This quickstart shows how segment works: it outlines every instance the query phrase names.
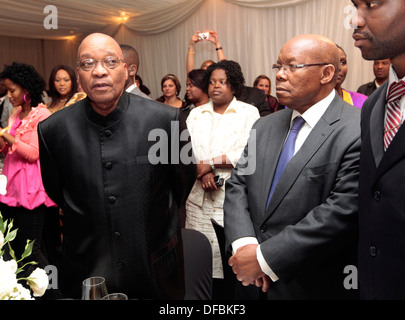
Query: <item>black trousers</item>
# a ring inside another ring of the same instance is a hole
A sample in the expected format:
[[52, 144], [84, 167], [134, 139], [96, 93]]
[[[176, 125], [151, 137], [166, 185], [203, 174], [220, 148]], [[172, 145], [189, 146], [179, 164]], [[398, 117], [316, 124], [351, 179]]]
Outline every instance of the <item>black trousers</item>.
[[[55, 229], [59, 226], [53, 227], [55, 224], [49, 221], [56, 219], [54, 214], [57, 214], [57, 208], [49, 208], [43, 205], [32, 210], [21, 207], [10, 207], [0, 202], [0, 211], [3, 217], [3, 220], [9, 220], [13, 219], [13, 229], [18, 229], [16, 237], [10, 244], [15, 253], [17, 260], [19, 260], [24, 251], [28, 239], [34, 241], [33, 249], [31, 255], [22, 262], [36, 261], [38, 264], [32, 267], [26, 268], [32, 270], [37, 267], [43, 268], [50, 264], [47, 256], [52, 256], [52, 261], [56, 254], [55, 251], [58, 246], [56, 234], [59, 232]], [[47, 231], [46, 237], [51, 238], [50, 243], [52, 243], [48, 247], [44, 245], [44, 234], [45, 226]], [[52, 236], [49, 231], [49, 230], [52, 230]]]

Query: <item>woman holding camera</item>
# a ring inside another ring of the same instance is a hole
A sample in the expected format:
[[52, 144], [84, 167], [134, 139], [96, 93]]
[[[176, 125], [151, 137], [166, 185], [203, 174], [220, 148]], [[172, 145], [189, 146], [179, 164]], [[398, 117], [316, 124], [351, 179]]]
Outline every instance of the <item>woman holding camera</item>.
[[223, 205], [225, 194], [224, 182], [230, 177], [233, 168], [239, 159], [247, 142], [250, 130], [256, 120], [260, 117], [257, 108], [249, 104], [236, 100], [235, 95], [243, 88], [244, 78], [239, 64], [233, 61], [223, 60], [208, 67], [207, 71], [204, 76], [204, 84], [211, 101], [191, 111], [187, 119], [187, 126], [190, 132], [193, 150], [197, 161], [197, 178], [186, 203], [186, 228], [198, 230], [206, 235], [210, 241], [213, 253], [213, 276], [214, 280], [213, 299], [223, 299], [223, 271], [219, 247], [215, 233], [210, 220], [212, 218], [223, 226]]

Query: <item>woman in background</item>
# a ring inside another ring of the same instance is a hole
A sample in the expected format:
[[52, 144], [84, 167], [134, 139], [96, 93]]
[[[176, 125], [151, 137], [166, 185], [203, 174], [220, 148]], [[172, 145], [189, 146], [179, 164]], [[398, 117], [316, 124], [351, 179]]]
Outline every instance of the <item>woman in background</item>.
[[173, 74], [167, 74], [162, 78], [161, 83], [161, 88], [163, 92], [162, 96], [155, 100], [172, 106], [177, 108], [181, 108], [187, 104], [181, 100], [178, 96], [181, 90], [181, 85], [179, 79]]
[[54, 67], [50, 74], [49, 83], [49, 95], [52, 100], [48, 106], [49, 112], [53, 113], [65, 107], [67, 103], [74, 95], [78, 89], [77, 79], [74, 70], [68, 66], [63, 65], [59, 65]]
[[187, 105], [181, 108], [187, 118], [191, 110], [204, 104], [208, 103], [209, 99], [208, 94], [204, 85], [204, 75], [207, 70], [201, 69], [195, 69], [188, 73], [186, 85], [187, 85], [186, 90], [186, 94], [185, 98]]
[[359, 108], [362, 108], [363, 103], [368, 97], [365, 95], [355, 92], [346, 90], [342, 88], [342, 85], [345, 80], [348, 71], [347, 62], [347, 56], [344, 50], [340, 46], [336, 45], [338, 47], [340, 58], [340, 68], [337, 83], [335, 88], [339, 96], [346, 102]]
[[197, 179], [186, 202], [186, 228], [197, 230], [205, 234], [210, 241], [213, 254], [213, 299], [224, 299], [224, 290], [223, 269], [218, 241], [210, 219], [214, 219], [223, 226], [223, 205], [225, 194], [225, 185], [216, 185], [215, 176], [219, 176], [225, 182], [230, 176], [232, 171], [240, 157], [247, 142], [250, 130], [254, 123], [260, 116], [257, 108], [236, 99], [235, 97], [244, 87], [244, 78], [239, 64], [233, 61], [223, 60], [209, 66], [204, 76], [204, 91], [207, 91], [211, 100], [207, 103], [193, 109], [187, 119], [187, 126], [190, 133], [193, 149], [197, 162]]
[[269, 109], [271, 113], [275, 112], [284, 108], [278, 101], [277, 98], [271, 95], [271, 82], [270, 78], [265, 75], [259, 75], [255, 80], [252, 86], [262, 90], [263, 90], [266, 96], [266, 99], [268, 103]]

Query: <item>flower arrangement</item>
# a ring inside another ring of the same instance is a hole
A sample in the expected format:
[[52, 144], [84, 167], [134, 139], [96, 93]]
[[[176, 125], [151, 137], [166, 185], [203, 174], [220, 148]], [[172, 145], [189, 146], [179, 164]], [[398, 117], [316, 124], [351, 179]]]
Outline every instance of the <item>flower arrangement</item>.
[[[28, 262], [19, 267], [27, 257], [31, 254], [35, 240], [28, 240], [21, 258], [18, 261], [10, 244], [16, 237], [18, 229], [13, 229], [13, 219], [4, 221], [0, 212], [0, 300], [35, 300], [31, 295], [31, 290], [34, 297], [39, 297], [44, 294], [48, 286], [48, 277], [45, 271], [41, 268], [37, 268], [31, 273], [29, 277], [23, 278], [17, 278], [18, 274], [22, 272], [27, 265], [34, 265], [38, 263], [32, 261]], [[0, 193], [5, 195], [6, 191], [5, 186], [7, 182], [4, 175], [0, 175]], [[8, 246], [8, 252], [12, 259], [6, 261], [3, 259], [5, 252], [6, 246]], [[26, 281], [30, 289], [26, 288], [19, 282]]]

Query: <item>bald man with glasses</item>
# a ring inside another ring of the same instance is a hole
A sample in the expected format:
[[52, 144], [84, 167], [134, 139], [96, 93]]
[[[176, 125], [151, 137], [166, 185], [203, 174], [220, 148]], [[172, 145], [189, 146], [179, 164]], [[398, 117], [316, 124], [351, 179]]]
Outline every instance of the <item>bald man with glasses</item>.
[[[63, 251], [58, 270], [60, 288], [66, 298], [80, 298], [82, 281], [91, 276], [101, 276], [105, 278], [108, 292], [123, 292], [131, 299], [183, 299], [185, 290], [183, 252], [178, 208], [184, 203], [195, 180], [196, 172], [194, 163], [184, 165], [180, 156], [174, 162], [156, 159], [157, 152], [150, 154], [156, 143], [156, 137], [149, 138], [150, 133], [156, 132], [165, 134], [161, 152], [163, 157], [166, 149], [178, 153], [187, 141], [179, 141], [179, 137], [185, 127], [185, 123], [177, 109], [125, 92], [124, 87], [128, 75], [122, 52], [117, 42], [107, 35], [96, 33], [85, 38], [78, 49], [78, 69], [79, 81], [87, 97], [63, 110], [48, 121], [41, 123], [38, 129], [43, 182], [47, 193], [63, 210]], [[172, 144], [179, 147], [176, 151]]]
[[[358, 168], [360, 149], [360, 111], [342, 100], [334, 89], [338, 77], [339, 56], [336, 46], [330, 39], [316, 35], [302, 35], [292, 39], [284, 45], [273, 68], [276, 73], [276, 88], [279, 102], [289, 107], [258, 120], [252, 128], [252, 133], [241, 159], [226, 184], [226, 193], [224, 207], [224, 217], [226, 248], [230, 256], [229, 263], [241, 284], [237, 288], [237, 298], [252, 298], [252, 284], [261, 287], [267, 299], [343, 299], [356, 298], [356, 292], [346, 290], [343, 285], [345, 266], [355, 264], [356, 260], [357, 202]], [[255, 161], [256, 171], [248, 172], [245, 168], [254, 167], [251, 161]]]

